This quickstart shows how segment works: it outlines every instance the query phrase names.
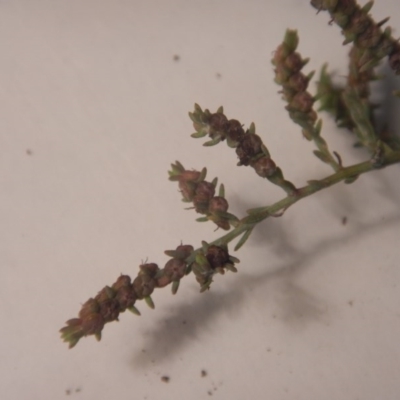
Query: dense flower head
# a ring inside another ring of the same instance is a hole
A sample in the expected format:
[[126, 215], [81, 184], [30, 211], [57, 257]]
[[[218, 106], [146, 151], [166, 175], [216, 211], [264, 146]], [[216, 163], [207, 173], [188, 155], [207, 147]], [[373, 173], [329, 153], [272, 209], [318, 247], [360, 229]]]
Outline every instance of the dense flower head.
[[156, 288], [160, 288], [172, 283], [172, 292], [175, 293], [178, 289], [180, 280], [184, 277], [188, 270], [188, 263], [186, 260], [192, 256], [193, 252], [193, 246], [189, 245], [180, 245], [174, 250], [166, 251], [172, 258], [166, 262], [164, 268], [160, 269], [156, 263], [142, 263], [139, 267], [139, 271], [133, 282], [128, 275], [120, 275], [114, 283], [110, 286], [105, 286], [95, 297], [88, 300], [83, 304], [78, 314], [78, 318], [74, 318], [67, 321], [65, 326], [60, 330], [62, 338], [69, 343], [69, 347], [74, 347], [81, 338], [90, 335], [94, 335], [100, 341], [102, 331], [106, 323], [118, 320], [119, 315], [126, 310], [129, 310], [136, 314], [141, 315], [135, 306], [136, 301], [144, 299], [151, 308], [155, 308], [153, 302], [150, 296]]
[[229, 230], [232, 224], [237, 223], [237, 218], [233, 215], [227, 212], [229, 207], [228, 201], [224, 198], [224, 188], [221, 184], [218, 192], [216, 194], [217, 178], [210, 182], [205, 180], [206, 176], [206, 168], [200, 172], [196, 171], [188, 171], [178, 161], [172, 166], [170, 173], [170, 180], [177, 181], [184, 201], [193, 203], [193, 207], [196, 212], [205, 216], [200, 219], [200, 221], [213, 221], [220, 229]]
[[197, 282], [200, 284], [200, 291], [203, 292], [210, 288], [210, 286], [213, 281], [213, 276], [218, 273], [220, 274], [224, 274], [226, 270], [237, 272], [234, 264], [239, 262], [239, 260], [230, 255], [226, 246], [209, 245], [208, 243], [204, 242], [201, 250], [196, 253], [195, 260], [191, 266], [192, 270], [196, 277]]
[[382, 30], [383, 24], [389, 19], [387, 18], [377, 24], [369, 14], [374, 2], [368, 2], [362, 7], [358, 6], [355, 0], [311, 0], [311, 5], [319, 10], [325, 10], [329, 12], [333, 22], [340, 26], [345, 39], [344, 45], [351, 42], [361, 51], [362, 64], [358, 66], [363, 69], [371, 69], [378, 65], [382, 58], [389, 56], [389, 65], [396, 74], [400, 74], [400, 69], [396, 64], [390, 62], [390, 57], [395, 53], [400, 51], [400, 45], [398, 41], [392, 37], [390, 27]]

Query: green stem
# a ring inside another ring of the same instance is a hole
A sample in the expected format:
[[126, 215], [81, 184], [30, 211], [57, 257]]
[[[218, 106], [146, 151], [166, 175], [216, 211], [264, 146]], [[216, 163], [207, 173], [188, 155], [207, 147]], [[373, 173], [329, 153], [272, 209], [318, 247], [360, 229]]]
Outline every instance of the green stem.
[[[210, 244], [218, 245], [227, 244], [242, 234], [249, 229], [271, 216], [275, 216], [280, 212], [284, 211], [292, 205], [300, 200], [328, 187], [332, 186], [342, 181], [356, 177], [360, 175], [377, 169], [377, 165], [371, 160], [347, 167], [341, 169], [335, 173], [325, 178], [318, 180], [309, 181], [309, 184], [297, 190], [295, 193], [284, 198], [270, 206], [260, 208], [258, 212], [245, 217], [239, 221], [239, 225], [235, 229], [215, 240]], [[400, 162], [400, 151], [394, 151], [389, 154], [383, 156], [380, 162], [379, 168], [383, 168], [390, 165], [395, 164]]]

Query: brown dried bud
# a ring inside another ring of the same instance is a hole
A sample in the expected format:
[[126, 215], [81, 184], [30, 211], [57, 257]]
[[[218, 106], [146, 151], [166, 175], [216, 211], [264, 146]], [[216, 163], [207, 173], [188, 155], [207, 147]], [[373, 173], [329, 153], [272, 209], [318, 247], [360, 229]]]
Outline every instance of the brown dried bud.
[[256, 161], [256, 162], [252, 163], [252, 167], [254, 168], [256, 173], [260, 176], [266, 178], [272, 176], [276, 171], [276, 166], [275, 162], [269, 157], [265, 156]]
[[133, 306], [136, 300], [136, 295], [131, 285], [127, 286], [124, 286], [119, 289], [116, 295], [115, 300], [117, 300], [119, 304], [121, 311], [123, 311], [127, 308]]
[[230, 120], [229, 120], [226, 126], [226, 134], [228, 138], [232, 141], [237, 142], [239, 142], [244, 135], [245, 133], [243, 128], [241, 124], [238, 120], [232, 119]]
[[179, 180], [179, 184], [178, 185], [180, 189], [182, 196], [185, 201], [192, 201], [195, 194], [195, 192], [197, 185], [196, 183]]
[[249, 165], [251, 157], [252, 158], [263, 151], [261, 149], [262, 144], [262, 140], [258, 135], [254, 134], [248, 133], [243, 138], [237, 147], [236, 152], [239, 158], [241, 165]]
[[96, 313], [86, 316], [82, 321], [81, 327], [84, 333], [84, 335], [88, 335], [100, 333], [102, 330], [104, 326], [105, 322], [101, 314]]
[[155, 279], [151, 277], [148, 275], [138, 275], [135, 279], [133, 283], [133, 288], [136, 295], [138, 299], [143, 299], [143, 298], [151, 295], [154, 290], [156, 283]]
[[284, 62], [284, 66], [290, 70], [292, 74], [301, 70], [303, 66], [303, 61], [299, 53], [295, 52], [288, 55]]
[[176, 248], [177, 255], [174, 257], [176, 258], [184, 260], [190, 256], [194, 249], [192, 245], [181, 245]]
[[139, 266], [140, 270], [139, 274], [142, 275], [146, 275], [150, 277], [154, 277], [157, 273], [159, 270], [159, 268], [157, 264], [153, 263], [147, 263]]
[[120, 275], [116, 281], [112, 286], [113, 289], [117, 291], [121, 288], [124, 287], [130, 287], [131, 281], [131, 280], [130, 276], [126, 275]]
[[201, 175], [201, 172], [193, 170], [186, 170], [182, 172], [181, 172], [179, 176], [179, 180], [181, 181], [188, 182], [197, 182]]
[[209, 209], [208, 209], [210, 213], [216, 212], [220, 211], [225, 212], [228, 210], [229, 205], [226, 199], [222, 197], [218, 196], [216, 196], [212, 198], [209, 203]]
[[226, 116], [224, 114], [220, 113], [215, 113], [211, 115], [209, 120], [209, 124], [212, 130], [220, 132], [224, 132], [228, 121]]
[[288, 86], [296, 92], [304, 92], [307, 88], [308, 84], [308, 80], [306, 76], [299, 72], [292, 75], [287, 82]]
[[215, 192], [215, 188], [213, 184], [204, 180], [197, 185], [195, 193], [195, 197], [199, 200], [203, 201], [207, 200], [208, 201], [213, 197]]
[[164, 271], [165, 275], [171, 278], [171, 281], [175, 281], [179, 280], [185, 275], [187, 266], [185, 262], [182, 260], [176, 259], [174, 258], [169, 260], [166, 264], [164, 268]]
[[284, 59], [289, 55], [289, 51], [286, 45], [282, 44], [280, 44], [275, 51], [274, 54], [272, 61], [273, 65], [277, 65], [281, 64]]
[[79, 313], [79, 318], [81, 318], [82, 319], [91, 314], [96, 313], [99, 311], [99, 304], [95, 299], [91, 298], [89, 300], [84, 303]]
[[172, 282], [172, 281], [171, 277], [167, 276], [168, 275], [163, 275], [157, 279], [157, 281], [156, 285], [158, 288], [162, 288], [166, 286]]
[[314, 101], [313, 97], [307, 92], [300, 92], [294, 96], [289, 105], [290, 108], [293, 109], [302, 113], [307, 113], [312, 110], [313, 105]]
[[117, 320], [120, 310], [119, 304], [117, 300], [115, 299], [109, 299], [100, 303], [100, 312], [99, 312], [103, 318], [105, 322], [110, 322], [116, 320]]
[[217, 269], [215, 268], [223, 267], [225, 264], [230, 263], [229, 256], [228, 252], [224, 249], [221, 247], [213, 245], [209, 246], [205, 255], [212, 269]]
[[116, 293], [111, 287], [107, 286], [106, 286], [95, 296], [95, 300], [100, 303], [106, 300], [110, 299], [114, 297]]
[[213, 197], [215, 192], [215, 187], [211, 182], [203, 181], [198, 184], [196, 188], [195, 195], [192, 200], [196, 212], [203, 214], [205, 214], [208, 212], [209, 200]]

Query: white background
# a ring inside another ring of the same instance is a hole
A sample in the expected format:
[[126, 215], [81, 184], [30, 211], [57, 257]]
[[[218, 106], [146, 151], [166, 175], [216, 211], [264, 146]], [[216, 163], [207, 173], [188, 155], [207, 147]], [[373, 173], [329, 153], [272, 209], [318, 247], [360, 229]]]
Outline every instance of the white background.
[[[302, 138], [300, 131], [288, 118], [274, 82], [270, 60], [287, 27], [299, 30], [301, 55], [312, 58], [305, 72], [317, 69], [327, 60], [340, 81], [346, 74], [346, 48], [337, 26], [328, 26], [329, 16], [310, 7], [308, 1], [158, 0], [151, 1], [119, 0], [0, 0], [0, 350], [1, 399], [209, 399], [302, 399], [352, 400], [399, 399], [400, 273], [400, 190], [398, 165], [363, 176], [351, 186], [342, 184], [297, 203], [283, 217], [265, 221], [237, 255], [241, 260], [238, 273], [217, 277], [210, 291], [200, 295], [193, 275], [185, 278], [176, 297], [167, 288], [154, 292], [155, 311], [138, 302], [142, 317], [122, 313], [119, 323], [106, 325], [100, 344], [92, 337], [84, 339], [71, 351], [57, 333], [67, 319], [77, 316], [81, 304], [124, 272], [134, 277], [142, 260], [165, 264], [164, 250], [175, 248], [181, 241], [198, 247], [201, 241], [219, 237], [212, 224], [196, 224], [194, 211], [185, 210], [175, 183], [167, 181], [168, 166], [178, 158], [187, 168], [208, 168], [210, 178], [217, 176], [225, 185], [231, 211], [242, 217], [248, 208], [271, 204], [283, 197], [283, 191], [255, 175], [250, 168], [236, 167], [236, 154], [223, 143], [208, 149], [189, 136], [194, 130], [187, 115], [195, 102], [214, 111], [222, 104], [228, 117], [238, 119], [247, 127], [253, 121], [276, 162], [298, 187], [332, 172], [312, 155], [313, 145]], [[325, 117], [323, 134], [332, 149], [340, 152], [346, 165], [366, 159], [369, 155], [351, 147], [355, 139]], [[399, 1], [379, 0], [371, 11], [377, 21], [389, 15], [396, 35], [400, 35]], [[395, 99], [386, 99], [381, 109], [391, 129], [399, 130]], [[398, 86], [385, 66], [386, 90]], [[160, 379], [165, 375], [171, 377], [168, 384]]]

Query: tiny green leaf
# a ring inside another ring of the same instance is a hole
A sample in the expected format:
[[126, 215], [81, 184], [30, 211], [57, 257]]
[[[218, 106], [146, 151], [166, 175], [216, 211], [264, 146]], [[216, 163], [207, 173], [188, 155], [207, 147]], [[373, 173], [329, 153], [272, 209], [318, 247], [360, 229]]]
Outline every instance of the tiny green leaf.
[[217, 137], [211, 140], [204, 143], [203, 146], [204, 146], [208, 147], [217, 145], [221, 141], [221, 137], [219, 136], [217, 136]]
[[253, 228], [247, 229], [240, 239], [236, 245], [234, 249], [236, 251], [240, 249], [246, 242], [250, 236], [252, 232]]
[[171, 288], [172, 294], [176, 294], [179, 288], [180, 283], [179, 279], [178, 281], [173, 281], [172, 284]]
[[326, 154], [318, 150], [314, 150], [313, 152], [316, 157], [325, 163], [329, 163], [330, 161], [330, 157]]
[[144, 297], [144, 299], [147, 305], [152, 309], [156, 308], [155, 307], [153, 300], [152, 300], [151, 296], [148, 296]]
[[225, 197], [225, 189], [223, 184], [220, 184], [218, 195], [221, 197]]
[[194, 138], [201, 138], [206, 136], [207, 134], [206, 132], [202, 131], [197, 131], [199, 132], [192, 133], [190, 136]]

